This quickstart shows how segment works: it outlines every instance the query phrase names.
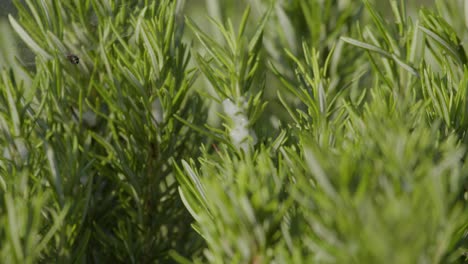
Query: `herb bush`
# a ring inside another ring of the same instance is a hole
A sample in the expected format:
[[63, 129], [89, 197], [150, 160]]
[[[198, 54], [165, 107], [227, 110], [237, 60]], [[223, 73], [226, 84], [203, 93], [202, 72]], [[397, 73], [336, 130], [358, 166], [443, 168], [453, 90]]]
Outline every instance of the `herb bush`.
[[[12, 29], [35, 57], [31, 65], [14, 48], [3, 52], [0, 79], [0, 145], [3, 153], [0, 165], [0, 256], [4, 263], [259, 263], [463, 263], [468, 261], [468, 169], [466, 165], [468, 117], [468, 73], [465, 46], [468, 24], [465, 1], [435, 1], [435, 8], [408, 7], [410, 1], [386, 1], [390, 8], [386, 14], [376, 8], [382, 3], [365, 0], [221, 1], [138, 1], [80, 0], [14, 1], [19, 15], [8, 17]], [[14, 36], [11, 30], [2, 26], [2, 48]]]

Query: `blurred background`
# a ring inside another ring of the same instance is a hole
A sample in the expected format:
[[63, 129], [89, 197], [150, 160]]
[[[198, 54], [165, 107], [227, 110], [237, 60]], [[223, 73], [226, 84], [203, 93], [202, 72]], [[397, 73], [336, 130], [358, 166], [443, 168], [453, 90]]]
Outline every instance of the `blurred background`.
[[[8, 14], [15, 16], [16, 10], [12, 0], [0, 0], [0, 67], [12, 62], [13, 56], [19, 52], [23, 58], [28, 61], [33, 59], [31, 55], [26, 50], [26, 46], [21, 41], [17, 41], [17, 36], [11, 30], [8, 20]], [[209, 13], [209, 9], [213, 9], [213, 5], [217, 5], [223, 8], [236, 11], [237, 13], [242, 14], [244, 7], [252, 1], [248, 0], [235, 1], [227, 0], [186, 0], [185, 12], [187, 16], [192, 17], [195, 21], [200, 20], [204, 20], [206, 14]], [[415, 11], [422, 6], [430, 7], [434, 4], [434, 0], [413, 0], [408, 2], [408, 13], [416, 16]], [[376, 6], [384, 13], [390, 15], [391, 10], [389, 5], [390, 0], [384, 1], [374, 1]], [[243, 4], [239, 4], [240, 1]]]

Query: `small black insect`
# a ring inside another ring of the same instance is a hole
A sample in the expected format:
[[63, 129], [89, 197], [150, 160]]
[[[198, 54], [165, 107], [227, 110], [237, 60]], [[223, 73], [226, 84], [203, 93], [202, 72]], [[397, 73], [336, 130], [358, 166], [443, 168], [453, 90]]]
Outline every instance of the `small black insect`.
[[73, 54], [69, 54], [68, 56], [67, 54], [67, 58], [70, 62], [71, 63], [76, 65], [77, 63], [78, 65], [80, 60], [79, 57]]

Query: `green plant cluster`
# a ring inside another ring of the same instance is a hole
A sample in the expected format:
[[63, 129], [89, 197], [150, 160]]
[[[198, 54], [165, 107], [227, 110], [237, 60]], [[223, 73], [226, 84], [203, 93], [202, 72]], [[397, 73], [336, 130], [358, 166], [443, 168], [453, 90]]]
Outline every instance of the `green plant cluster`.
[[[0, 257], [4, 263], [309, 263], [464, 263], [468, 261], [468, 135], [468, 68], [464, 42], [468, 37], [465, 1], [436, 1], [436, 9], [418, 8], [416, 13], [409, 12], [405, 0], [389, 0], [390, 14], [382, 14], [371, 0], [216, 1], [206, 0], [207, 16], [196, 16], [189, 8], [202, 3], [178, 1], [59, 0], [15, 1], [19, 16], [8, 16], [12, 28], [35, 56], [34, 66], [0, 56], [4, 63], [0, 73]], [[69, 59], [78, 56], [78, 65]]]

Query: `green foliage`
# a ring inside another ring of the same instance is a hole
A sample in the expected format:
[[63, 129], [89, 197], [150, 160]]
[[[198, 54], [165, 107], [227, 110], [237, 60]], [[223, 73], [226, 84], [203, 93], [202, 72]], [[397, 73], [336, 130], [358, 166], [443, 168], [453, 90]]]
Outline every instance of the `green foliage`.
[[[187, 69], [190, 58], [187, 47], [181, 42], [183, 21], [180, 12], [172, 1], [123, 4], [101, 1], [85, 1], [69, 2], [55, 1], [39, 2], [27, 1], [25, 5], [18, 3], [20, 22], [10, 16], [11, 25], [36, 55], [35, 72], [31, 72], [32, 85], [25, 87], [5, 72], [2, 76], [3, 120], [4, 146], [12, 146], [2, 165], [6, 207], [4, 228], [5, 236], [11, 234], [11, 243], [2, 243], [4, 258], [20, 263], [34, 260], [68, 262], [105, 262], [112, 261], [138, 263], [171, 261], [169, 250], [175, 250], [186, 256], [194, 255], [201, 242], [190, 229], [190, 216], [183, 207], [178, 194], [170, 160], [195, 155], [198, 151], [192, 143], [201, 139], [175, 119], [176, 114], [197, 123], [200, 117], [186, 114], [202, 111], [200, 101], [188, 91], [195, 77], [193, 70]], [[81, 62], [75, 66], [66, 59], [68, 53], [76, 54]], [[24, 97], [22, 91], [30, 91], [31, 97]], [[18, 186], [24, 189], [16, 195]], [[28, 218], [33, 220], [29, 228]], [[21, 185], [15, 183], [21, 179]]]
[[[201, 165], [198, 172], [193, 170], [194, 162], [189, 163], [183, 161], [183, 168], [192, 180], [194, 184], [182, 178], [181, 193], [187, 206], [196, 220], [195, 229], [203, 236], [210, 250], [206, 255], [208, 261], [215, 263], [231, 262], [236, 263], [251, 263], [256, 261], [269, 262], [275, 258], [271, 247], [281, 240], [281, 223], [292, 201], [286, 195], [286, 175], [287, 167], [276, 168], [277, 161], [271, 157], [267, 150], [263, 149], [253, 156], [230, 157], [227, 148], [221, 152], [212, 155], [205, 153], [206, 159], [201, 160]], [[184, 175], [183, 171], [179, 169], [179, 175]]]
[[[439, 263], [463, 262], [467, 240], [466, 184], [468, 173], [465, 161], [465, 92], [463, 48], [448, 25], [439, 17], [428, 30], [426, 26], [429, 11], [422, 12], [420, 23], [407, 18], [404, 2], [391, 1], [395, 23], [388, 23], [369, 2], [364, 1], [370, 20], [367, 27], [341, 31], [352, 33], [354, 37], [336, 35], [329, 52], [326, 43], [303, 38], [301, 52], [292, 48], [285, 49], [282, 56], [290, 61], [292, 66], [288, 69], [278, 61], [270, 61], [271, 69], [280, 82], [278, 97], [291, 119], [277, 140], [255, 146], [253, 154], [230, 153], [223, 147], [216, 153], [205, 152], [197, 163], [183, 161], [178, 169], [181, 194], [185, 204], [196, 220], [194, 227], [207, 242], [206, 258], [211, 263], [414, 263], [422, 262]], [[434, 44], [440, 49], [446, 49], [453, 60], [448, 60], [434, 51]], [[357, 62], [346, 59], [354, 56], [361, 65], [350, 74], [347, 68]], [[270, 47], [279, 44], [267, 37], [263, 46]], [[308, 24], [311, 32], [318, 26], [310, 18]], [[353, 45], [332, 49], [345, 42]], [[461, 67], [449, 68], [454, 63], [462, 63]], [[305, 31], [300, 27], [290, 27], [298, 32]], [[362, 48], [365, 53], [348, 47]], [[298, 103], [286, 97], [293, 95]], [[321, 11], [331, 7], [323, 4]], [[209, 80], [211, 72], [205, 73]]]
[[[437, 12], [423, 8], [411, 16], [405, 0], [389, 0], [389, 14], [380, 13], [376, 8], [377, 1], [305, 1], [205, 1], [211, 18], [197, 14], [184, 7], [184, 1], [30, 0], [15, 2], [19, 17], [9, 16], [11, 27], [36, 57], [33, 66], [6, 56], [0, 56], [5, 65], [0, 71], [0, 204], [0, 255], [5, 263], [110, 263], [465, 263], [468, 259], [468, 231], [467, 96], [468, 74], [465, 46], [467, 21], [463, 1], [436, 1]], [[79, 56], [79, 64], [69, 62], [69, 55]], [[195, 1], [186, 7], [202, 4]]]
[[261, 71], [261, 47], [262, 34], [264, 25], [268, 18], [268, 14], [265, 14], [259, 23], [258, 27], [251, 40], [246, 39], [245, 32], [250, 9], [247, 9], [242, 18], [241, 24], [237, 34], [234, 33], [234, 29], [230, 20], [227, 21], [228, 29], [218, 23], [217, 26], [223, 36], [226, 46], [221, 46], [189, 20], [188, 24], [193, 30], [207, 52], [209, 57], [205, 58], [199, 55], [197, 57], [197, 61], [200, 68], [213, 87], [216, 94], [213, 98], [219, 103], [223, 104], [225, 115], [222, 116], [226, 123], [227, 133], [221, 131], [221, 135], [217, 135], [218, 129], [212, 129], [214, 138], [219, 138], [226, 143], [230, 140], [222, 139], [224, 134], [229, 133], [233, 148], [239, 148], [248, 152], [256, 141], [256, 137], [255, 132], [250, 129], [250, 126], [256, 122], [260, 116], [266, 104], [261, 99], [264, 87], [264, 77]]

